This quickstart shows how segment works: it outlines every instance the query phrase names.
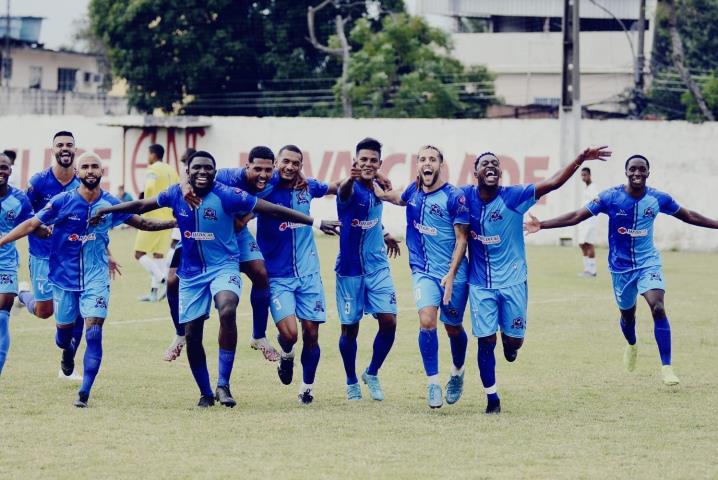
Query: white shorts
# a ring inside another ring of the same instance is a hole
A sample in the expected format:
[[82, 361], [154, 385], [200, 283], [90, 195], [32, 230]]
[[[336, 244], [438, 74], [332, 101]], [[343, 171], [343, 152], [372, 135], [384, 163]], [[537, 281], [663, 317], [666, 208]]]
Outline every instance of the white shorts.
[[180, 228], [173, 228], [171, 234], [172, 241], [173, 240], [177, 240], [177, 241], [181, 240], [181, 233], [179, 229]]
[[597, 227], [596, 224], [596, 217], [592, 217], [583, 222], [579, 224], [578, 229], [578, 244], [595, 244]]

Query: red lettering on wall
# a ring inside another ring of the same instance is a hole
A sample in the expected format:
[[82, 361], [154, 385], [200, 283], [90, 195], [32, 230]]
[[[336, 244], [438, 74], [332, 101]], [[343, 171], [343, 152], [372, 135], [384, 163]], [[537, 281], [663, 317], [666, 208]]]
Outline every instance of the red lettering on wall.
[[29, 149], [23, 149], [21, 157], [22, 161], [21, 174], [21, 183], [20, 181], [21, 188], [26, 189], [29, 179]]
[[[511, 157], [504, 155], [496, 155], [499, 159], [502, 172], [502, 185], [511, 185], [520, 183], [520, 173], [518, 163]], [[509, 178], [506, 177], [508, 173]]]
[[333, 183], [341, 179], [345, 179], [351, 175], [351, 170], [353, 158], [351, 152], [347, 151], [340, 151], [336, 153], [336, 159], [334, 163], [334, 167], [329, 181]]
[[318, 180], [323, 181], [327, 178], [329, 169], [334, 152], [330, 151], [325, 151], [322, 158], [322, 162], [318, 173], [315, 178]]
[[[390, 178], [392, 169], [396, 166], [404, 164], [406, 160], [406, 154], [402, 153], [395, 153], [384, 158], [382, 164], [380, 171], [383, 175]], [[398, 189], [404, 186], [396, 185], [392, 188]]]
[[472, 185], [476, 183], [474, 175], [474, 163], [476, 155], [466, 153], [460, 171], [459, 176], [456, 182], [456, 186]]
[[[549, 163], [549, 157], [545, 156], [537, 157], [525, 156], [524, 183], [536, 183], [545, 179], [545, 177], [536, 175], [536, 171], [541, 170], [547, 170]], [[536, 203], [542, 205], [546, 203], [546, 196], [544, 196]]]
[[313, 171], [310, 152], [302, 150], [302, 171], [305, 177], [310, 178], [308, 177], [313, 177]]

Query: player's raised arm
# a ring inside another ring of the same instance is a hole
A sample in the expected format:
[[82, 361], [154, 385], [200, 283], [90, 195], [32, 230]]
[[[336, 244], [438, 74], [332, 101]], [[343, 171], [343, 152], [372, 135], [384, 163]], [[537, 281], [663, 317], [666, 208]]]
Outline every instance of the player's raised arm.
[[536, 189], [535, 198], [538, 199], [546, 194], [563, 186], [570, 177], [580, 168], [584, 161], [591, 160], [598, 160], [605, 161], [611, 156], [612, 152], [607, 150], [608, 146], [603, 146], [596, 148], [587, 148], [576, 157], [574, 161], [565, 166], [551, 177], [536, 184]]
[[157, 231], [175, 228], [177, 224], [175, 219], [167, 220], [148, 219], [137, 215], [133, 215], [123, 222], [140, 230], [149, 231]]
[[361, 178], [361, 169], [357, 167], [356, 161], [352, 166], [351, 171], [350, 177], [340, 182], [336, 192], [338, 197], [340, 201], [344, 202], [348, 200], [351, 196], [353, 192], [353, 187], [355, 181]]
[[403, 196], [403, 192], [396, 190], [383, 190], [379, 185], [375, 183], [374, 190], [377, 197], [383, 201], [391, 203], [400, 206], [405, 206], [406, 204], [402, 197]]
[[718, 229], [718, 220], [711, 219], [697, 212], [681, 207], [673, 216], [686, 223], [706, 228]]
[[546, 221], [541, 221], [536, 217], [529, 213], [530, 220], [524, 223], [524, 230], [526, 234], [535, 233], [542, 229], [549, 229], [558, 228], [575, 225], [591, 217], [592, 213], [586, 208], [583, 208]]
[[469, 224], [454, 224], [455, 242], [454, 249], [452, 253], [451, 263], [448, 272], [441, 281], [440, 285], [444, 287], [443, 304], [449, 305], [452, 297], [453, 283], [458, 269], [467, 252]]
[[258, 198], [253, 211], [280, 219], [315, 227], [327, 234], [332, 235], [338, 234], [338, 229], [341, 222], [322, 220], [313, 218], [298, 211], [269, 202]]
[[15, 241], [31, 234], [43, 224], [37, 217], [32, 217], [18, 225], [9, 232], [1, 237], [0, 238], [0, 247]]
[[[90, 225], [96, 225], [102, 216], [109, 213], [129, 213], [138, 215], [161, 208], [157, 201], [158, 197], [149, 198], [120, 203], [109, 207], [98, 209], [89, 221]], [[174, 227], [166, 227], [159, 229], [172, 228]]]

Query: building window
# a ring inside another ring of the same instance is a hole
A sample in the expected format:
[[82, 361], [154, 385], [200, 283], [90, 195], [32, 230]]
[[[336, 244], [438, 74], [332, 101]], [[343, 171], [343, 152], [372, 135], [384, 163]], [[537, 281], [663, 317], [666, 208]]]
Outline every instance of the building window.
[[12, 77], [12, 72], [13, 62], [12, 58], [3, 58], [0, 66], [2, 70], [2, 77], [5, 79], [11, 79]]
[[74, 91], [76, 84], [77, 69], [59, 68], [58, 71], [58, 84], [57, 91]]
[[92, 79], [92, 74], [89, 72], [84, 72], [84, 83], [90, 83]]
[[36, 66], [30, 66], [30, 73], [29, 88], [34, 89], [42, 89], [42, 67]]

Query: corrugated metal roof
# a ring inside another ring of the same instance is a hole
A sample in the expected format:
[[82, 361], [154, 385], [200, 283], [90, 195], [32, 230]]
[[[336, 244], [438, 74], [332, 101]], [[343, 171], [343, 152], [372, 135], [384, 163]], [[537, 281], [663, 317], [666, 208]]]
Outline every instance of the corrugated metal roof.
[[[559, 17], [563, 16], [564, 0], [416, 0], [416, 14], [433, 14], [455, 16], [489, 16], [493, 15], [504, 16]], [[623, 19], [637, 19], [639, 11], [640, 0], [596, 0], [596, 2], [611, 12], [617, 17]], [[579, 9], [581, 18], [613, 18], [589, 0], [580, 0]]]

